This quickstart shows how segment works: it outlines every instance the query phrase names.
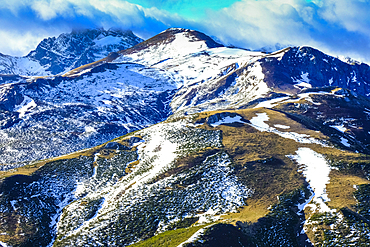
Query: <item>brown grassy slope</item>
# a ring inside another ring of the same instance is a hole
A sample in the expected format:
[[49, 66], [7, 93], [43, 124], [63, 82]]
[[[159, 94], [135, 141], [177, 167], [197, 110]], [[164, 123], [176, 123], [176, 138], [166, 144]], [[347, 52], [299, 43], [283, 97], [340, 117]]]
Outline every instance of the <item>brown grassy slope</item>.
[[[268, 207], [277, 202], [277, 196], [291, 191], [303, 185], [304, 181], [302, 177], [297, 171], [297, 167], [286, 155], [292, 154], [297, 150], [299, 145], [293, 140], [283, 138], [275, 134], [267, 132], [260, 132], [253, 127], [248, 125], [221, 125], [213, 128], [205, 124], [201, 128], [214, 129], [218, 129], [222, 131], [223, 143], [225, 150], [231, 157], [235, 164], [236, 174], [241, 181], [247, 186], [255, 190], [254, 195], [246, 200], [247, 206], [243, 207], [238, 214], [231, 214], [225, 218], [234, 221], [250, 221], [254, 222], [265, 215], [269, 212]], [[306, 133], [311, 131], [304, 129], [297, 123], [284, 116], [284, 114], [264, 109], [250, 109], [246, 110], [234, 111], [246, 119], [250, 120], [256, 113], [267, 112], [271, 118], [269, 124], [282, 124], [289, 125], [296, 130], [300, 129], [301, 131]], [[218, 112], [200, 113], [198, 119], [200, 119]]]
[[[223, 142], [224, 148], [232, 158], [236, 166], [237, 176], [248, 186], [255, 189], [255, 194], [246, 200], [247, 205], [241, 209], [239, 213], [230, 215], [226, 217], [235, 221], [250, 221], [254, 222], [268, 213], [268, 207], [277, 202], [277, 196], [291, 191], [303, 185], [305, 180], [297, 171], [297, 165], [285, 156], [287, 155], [294, 154], [298, 147], [308, 147], [319, 153], [323, 154], [329, 160], [340, 161], [349, 163], [364, 162], [370, 162], [370, 158], [366, 156], [352, 152], [341, 150], [331, 147], [325, 147], [315, 144], [302, 144], [298, 143], [293, 140], [283, 138], [275, 134], [266, 132], [261, 132], [248, 125], [221, 125], [215, 128], [222, 130]], [[362, 173], [355, 173], [347, 174], [349, 172], [333, 170], [330, 175], [331, 182], [327, 187], [329, 197], [331, 201], [328, 205], [334, 208], [339, 208], [346, 207], [353, 208], [357, 201], [353, 198], [354, 189], [353, 186], [357, 184], [368, 183]], [[235, 111], [226, 111], [236, 113], [240, 115], [245, 119], [249, 120], [258, 113], [266, 112], [271, 119], [266, 122], [272, 127], [276, 124], [280, 124], [290, 126], [290, 129], [280, 131], [294, 132], [303, 134], [307, 134], [315, 138], [323, 140], [328, 140], [329, 138], [320, 132], [307, 128], [303, 125], [291, 119], [283, 113], [268, 109], [258, 108], [260, 109], [250, 109]], [[194, 121], [211, 116], [222, 111], [200, 113]], [[205, 123], [202, 128], [213, 129]]]
[[[135, 133], [130, 133], [126, 135], [107, 142], [98, 146], [91, 148], [79, 151], [64, 155], [35, 162], [29, 165], [24, 166], [17, 168], [5, 171], [0, 171], [0, 179], [16, 175], [30, 175], [32, 174], [46, 164], [60, 160], [77, 158], [81, 156], [92, 157], [97, 153], [101, 153], [99, 156], [107, 159], [111, 159], [116, 154], [110, 150], [104, 149], [105, 145], [110, 142], [114, 141], [119, 143], [125, 146], [129, 146], [127, 136], [133, 135]], [[141, 138], [141, 137], [137, 135], [135, 136]]]

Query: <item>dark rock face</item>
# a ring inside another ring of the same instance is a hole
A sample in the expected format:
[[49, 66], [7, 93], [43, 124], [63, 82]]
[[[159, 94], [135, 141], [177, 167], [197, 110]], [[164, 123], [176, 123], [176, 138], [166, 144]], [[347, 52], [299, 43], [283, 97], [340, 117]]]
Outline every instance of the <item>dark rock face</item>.
[[20, 89], [19, 85], [11, 85], [4, 87], [0, 87], [0, 110], [8, 111], [12, 111], [14, 109], [15, 105], [19, 105], [24, 99], [23, 95], [20, 93]]
[[288, 50], [280, 60], [275, 58], [266, 58], [262, 60], [262, 66], [266, 81], [270, 87], [281, 89], [288, 85], [293, 85], [302, 79], [302, 75], [306, 75], [312, 87], [336, 86], [349, 89], [359, 94], [366, 96], [370, 93], [370, 87], [367, 86], [370, 82], [370, 67], [366, 64], [359, 64], [355, 63], [351, 64], [346, 63], [334, 57], [325, 54], [320, 51], [310, 47], [293, 47]]

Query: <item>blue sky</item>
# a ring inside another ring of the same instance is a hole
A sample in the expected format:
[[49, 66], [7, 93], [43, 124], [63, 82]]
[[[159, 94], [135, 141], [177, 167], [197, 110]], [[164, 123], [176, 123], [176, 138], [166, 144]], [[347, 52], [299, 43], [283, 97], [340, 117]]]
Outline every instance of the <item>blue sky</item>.
[[148, 8], [155, 7], [172, 13], [176, 13], [181, 16], [193, 20], [201, 20], [207, 18], [207, 14], [206, 14], [208, 10], [219, 10], [228, 7], [238, 1], [232, 0], [225, 0], [221, 1], [209, 0], [187, 0], [183, 1], [169, 0], [162, 1], [146, 0], [129, 0], [128, 2], [140, 5], [143, 7]]
[[201, 1], [191, 0], [180, 1], [170, 0], [157, 1], [152, 0], [5, 0], [0, 0], [0, 53], [20, 56], [26, 54], [35, 47], [45, 37], [56, 36], [63, 32], [69, 32], [73, 29], [103, 27], [107, 29], [111, 27], [126, 29], [130, 29], [143, 38], [148, 38], [170, 27], [181, 27], [194, 29], [216, 37], [225, 43], [245, 48], [256, 49], [266, 46], [272, 46], [278, 43], [285, 45], [307, 45], [312, 46], [332, 55], [339, 55], [348, 56], [370, 63], [370, 0], [231, 0], [217, 1], [205, 0]]

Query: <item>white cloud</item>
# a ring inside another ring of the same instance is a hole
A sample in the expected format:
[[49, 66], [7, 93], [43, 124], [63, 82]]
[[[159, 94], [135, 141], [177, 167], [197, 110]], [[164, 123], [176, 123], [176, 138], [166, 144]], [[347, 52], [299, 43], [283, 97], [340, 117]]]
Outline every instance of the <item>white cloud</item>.
[[58, 16], [59, 15], [67, 15], [72, 13], [70, 3], [69, 1], [61, 0], [53, 0], [49, 1], [45, 0], [38, 0], [31, 2], [30, 1], [30, 5], [33, 10], [44, 20], [49, 20]]
[[28, 54], [31, 50], [35, 49], [37, 44], [42, 41], [45, 37], [59, 35], [64, 30], [55, 30], [55, 33], [48, 31], [44, 30], [39, 30], [35, 33], [34, 31], [24, 32], [23, 33], [5, 30], [0, 30], [0, 36], [3, 41], [5, 40], [8, 42], [0, 42], [0, 53], [3, 53], [7, 55], [10, 54], [14, 56], [22, 56]]
[[294, 38], [294, 41], [305, 42], [310, 39], [309, 33], [305, 30], [306, 20], [312, 22], [312, 10], [308, 8], [304, 9], [300, 3], [303, 1], [283, 0], [272, 0], [270, 1], [248, 1], [238, 2], [227, 8], [217, 11], [209, 12], [209, 23], [210, 27], [214, 26], [213, 31], [218, 28], [224, 39], [237, 40], [239, 43], [252, 46], [252, 48], [256, 48], [273, 43], [292, 43], [292, 35], [300, 34]]
[[360, 32], [370, 37], [370, 21], [369, 17], [370, 5], [369, 1], [361, 0], [327, 0], [323, 1], [323, 5], [320, 11], [321, 16], [328, 21], [334, 24], [339, 25], [349, 31]]
[[40, 40], [40, 33], [42, 38], [59, 35], [61, 31], [68, 32], [76, 28], [90, 28], [103, 27], [107, 29], [113, 27], [132, 30], [144, 37], [147, 38], [161, 31], [170, 26], [163, 23], [161, 19], [175, 24], [180, 19], [176, 14], [172, 19], [170, 13], [163, 13], [159, 10], [154, 8], [146, 9], [140, 6], [125, 1], [117, 0], [31, 0], [21, 0], [13, 2], [9, 0], [0, 0], [0, 33], [2, 40], [0, 47], [0, 52], [5, 54], [16, 55], [25, 55], [32, 49], [34, 49]]
[[367, 14], [370, 13], [370, 3], [366, 0], [318, 0], [314, 1], [298, 0], [244, 0], [233, 4], [230, 8], [225, 8], [219, 11], [209, 11], [207, 23], [204, 26], [204, 30], [213, 35], [217, 36], [226, 43], [233, 43], [239, 46], [255, 49], [269, 45], [273, 45], [277, 43], [299, 45], [309, 45], [323, 50], [334, 55], [340, 55], [351, 56], [360, 60], [369, 62], [370, 52], [370, 19]]
[[142, 9], [138, 6], [134, 4], [129, 3], [125, 1], [112, 0], [110, 1], [95, 0], [91, 0], [90, 3], [93, 8], [107, 15], [112, 16], [116, 19], [117, 22], [124, 24], [129, 26], [140, 25], [144, 22], [143, 16], [144, 16]]
[[[271, 46], [277, 43], [297, 45], [307, 45], [312, 46], [334, 55], [345, 55], [369, 62], [370, 52], [370, 19], [368, 15], [370, 11], [370, 4], [368, 0], [257, 0], [245, 0], [236, 2], [229, 7], [217, 11], [207, 10], [207, 19], [196, 21], [188, 20], [177, 14], [168, 12], [155, 7], [146, 8], [121, 0], [0, 0], [0, 33], [2, 40], [0, 47], [0, 52], [11, 54], [20, 54], [35, 48], [42, 35], [53, 36], [62, 31], [69, 32], [74, 28], [115, 27], [132, 30], [144, 38], [148, 38], [169, 27], [181, 27], [195, 29], [220, 38], [222, 41], [246, 48], [256, 49], [265, 46]], [[27, 39], [18, 40], [23, 36]]]

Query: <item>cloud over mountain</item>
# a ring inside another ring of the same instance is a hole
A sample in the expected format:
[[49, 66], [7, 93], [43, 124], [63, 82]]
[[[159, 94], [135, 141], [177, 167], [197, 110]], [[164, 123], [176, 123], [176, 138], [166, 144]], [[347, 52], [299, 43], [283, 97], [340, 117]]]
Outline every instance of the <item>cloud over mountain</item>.
[[207, 24], [209, 30], [212, 34], [216, 35], [225, 41], [244, 47], [257, 48], [266, 45], [271, 45], [275, 43], [279, 43], [299, 45], [309, 45], [314, 46], [334, 54], [346, 54], [366, 60], [369, 56], [370, 20], [366, 17], [370, 10], [370, 3], [361, 0], [347, 1], [342, 0], [336, 1], [329, 0], [317, 1], [295, 0], [268, 0], [264, 1], [244, 0], [246, 1], [237, 2], [228, 8], [225, 8], [219, 11], [213, 11], [209, 13], [209, 20]]
[[[55, 36], [62, 32], [68, 32], [72, 29], [98, 27], [119, 27], [132, 30], [145, 39], [169, 27], [180, 27], [197, 29], [219, 37], [222, 41], [247, 48], [255, 49], [277, 43], [299, 45], [311, 45], [335, 55], [351, 56], [368, 62], [370, 38], [370, 21], [367, 17], [370, 10], [370, 2], [362, 0], [311, 0], [248, 0], [229, 2], [229, 7], [204, 6], [201, 2], [197, 5], [194, 1], [185, 1], [180, 4], [175, 4], [169, 8], [171, 1], [159, 4], [154, 1], [145, 0], [137, 1], [109, 0], [81, 0], [77, 1], [65, 0], [33, 0], [29, 1], [21, 0], [16, 1], [0, 0], [0, 35], [4, 41], [0, 44], [0, 52], [19, 55], [23, 55], [33, 48], [44, 36]], [[204, 10], [205, 15], [197, 18], [180, 10], [187, 4], [195, 9], [200, 9]], [[140, 5], [130, 2], [141, 3]]]

